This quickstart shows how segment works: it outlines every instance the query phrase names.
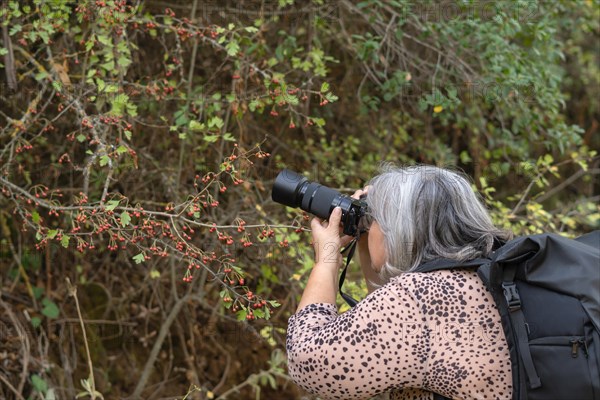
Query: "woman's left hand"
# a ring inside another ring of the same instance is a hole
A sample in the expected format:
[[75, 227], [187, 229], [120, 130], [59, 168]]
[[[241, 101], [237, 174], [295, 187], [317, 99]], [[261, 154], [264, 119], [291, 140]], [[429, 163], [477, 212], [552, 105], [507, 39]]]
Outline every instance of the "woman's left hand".
[[313, 241], [313, 245], [315, 252], [315, 264], [319, 264], [328, 266], [336, 270], [342, 265], [342, 255], [339, 253], [342, 246], [342, 241], [340, 235], [340, 225], [342, 213], [341, 208], [336, 207], [331, 214], [328, 221], [316, 217], [311, 220], [311, 225]]

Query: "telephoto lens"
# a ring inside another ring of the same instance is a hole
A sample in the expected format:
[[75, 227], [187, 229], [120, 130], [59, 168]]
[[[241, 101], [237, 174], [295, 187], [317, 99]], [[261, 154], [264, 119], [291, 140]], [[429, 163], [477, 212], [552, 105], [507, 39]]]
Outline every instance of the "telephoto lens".
[[315, 182], [311, 182], [305, 177], [291, 170], [285, 169], [278, 174], [275, 180], [272, 191], [272, 200], [278, 203], [291, 207], [300, 209], [324, 219], [328, 219], [335, 207], [340, 207], [342, 211], [343, 232], [348, 235], [355, 236], [359, 233], [359, 223], [362, 217], [364, 217], [367, 211], [367, 203], [363, 200], [358, 200]]

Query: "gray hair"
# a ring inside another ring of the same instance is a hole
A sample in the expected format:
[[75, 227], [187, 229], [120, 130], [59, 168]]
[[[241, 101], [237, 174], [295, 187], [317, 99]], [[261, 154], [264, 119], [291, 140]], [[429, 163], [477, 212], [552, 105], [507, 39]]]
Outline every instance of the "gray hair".
[[492, 252], [495, 242], [509, 240], [513, 233], [495, 228], [486, 209], [466, 178], [456, 172], [432, 166], [420, 166], [398, 167], [386, 164], [381, 167], [381, 173], [371, 180], [368, 195], [368, 202], [371, 214], [382, 230], [387, 259], [380, 273], [381, 278], [385, 281], [404, 272], [410, 271], [422, 263], [438, 258], [445, 258], [461, 261], [487, 256]]

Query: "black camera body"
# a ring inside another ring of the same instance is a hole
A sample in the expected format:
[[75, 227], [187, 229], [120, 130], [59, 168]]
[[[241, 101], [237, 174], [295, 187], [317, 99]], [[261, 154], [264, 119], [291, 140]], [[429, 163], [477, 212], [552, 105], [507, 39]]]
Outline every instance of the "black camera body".
[[342, 211], [342, 217], [343, 233], [352, 236], [357, 236], [361, 231], [361, 227], [367, 213], [367, 203], [363, 199], [358, 200], [315, 182], [311, 182], [303, 176], [288, 169], [284, 169], [278, 175], [275, 180], [272, 191], [272, 200], [278, 203], [291, 207], [300, 209], [324, 219], [328, 219], [335, 207], [340, 207]]

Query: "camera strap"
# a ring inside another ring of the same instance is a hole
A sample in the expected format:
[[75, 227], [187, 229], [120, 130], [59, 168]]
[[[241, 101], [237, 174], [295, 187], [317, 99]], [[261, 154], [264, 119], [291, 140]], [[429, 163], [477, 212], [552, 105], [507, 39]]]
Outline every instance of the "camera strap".
[[339, 279], [339, 291], [341, 296], [346, 302], [350, 307], [354, 307], [358, 302], [357, 300], [342, 291], [342, 287], [345, 280], [346, 272], [352, 258], [356, 249], [356, 246], [358, 242], [360, 235], [358, 235], [345, 247], [341, 251], [341, 255], [348, 251], [346, 258], [346, 262]]

